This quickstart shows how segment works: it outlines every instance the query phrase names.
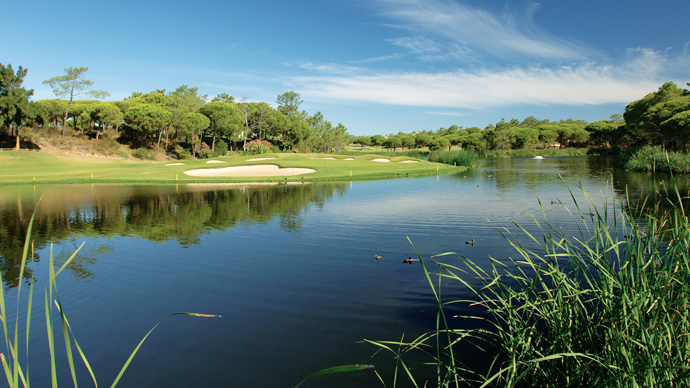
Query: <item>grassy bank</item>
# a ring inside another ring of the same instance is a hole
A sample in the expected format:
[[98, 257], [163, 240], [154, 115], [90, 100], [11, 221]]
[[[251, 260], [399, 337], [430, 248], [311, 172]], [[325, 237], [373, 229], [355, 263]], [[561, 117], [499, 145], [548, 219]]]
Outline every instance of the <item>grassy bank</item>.
[[672, 152], [665, 151], [660, 147], [644, 147], [634, 152], [627, 158], [625, 166], [627, 170], [638, 171], [665, 172], [682, 173], [685, 174], [690, 173], [690, 154], [686, 153]]
[[[594, 199], [581, 205], [575, 201], [566, 207], [579, 223], [579, 235], [569, 235], [546, 219], [534, 219], [542, 233], [533, 235], [520, 225], [515, 225], [522, 234], [505, 236], [518, 253], [515, 259], [476, 262], [466, 257], [451, 253], [440, 254], [429, 260], [418, 257], [437, 303], [437, 328], [411, 342], [391, 341], [367, 341], [393, 354], [398, 378], [391, 386], [425, 386], [424, 381], [417, 381], [405, 359], [411, 352], [423, 352], [437, 371], [437, 381], [431, 385], [442, 387], [653, 387], [689, 386], [690, 382], [690, 317], [687, 313], [690, 303], [690, 222], [682, 204], [688, 200], [676, 191], [667, 193], [667, 206], [647, 203], [647, 208], [632, 209], [622, 203], [596, 208]], [[472, 357], [482, 352], [488, 361], [484, 370], [469, 369], [463, 365], [468, 347], [475, 348]], [[468, 288], [473, 296], [466, 300], [447, 300], [442, 293], [447, 294], [448, 287]], [[453, 314], [458, 306], [471, 306], [469, 315], [460, 317]]]
[[[81, 156], [68, 156], [41, 152], [19, 151], [2, 151], [0, 155], [0, 165], [2, 169], [0, 176], [0, 184], [63, 183], [205, 183], [220, 182], [224, 183], [241, 182], [314, 182], [319, 181], [373, 179], [428, 175], [463, 171], [465, 167], [455, 167], [414, 159], [404, 156], [389, 157], [390, 162], [376, 162], [372, 160], [382, 157], [375, 155], [362, 155], [347, 161], [345, 156], [338, 156], [334, 160], [332, 155], [320, 154], [263, 154], [261, 158], [272, 158], [267, 160], [253, 160], [256, 156], [229, 157], [213, 158], [218, 164], [210, 164], [208, 160], [190, 160], [171, 162], [152, 162], [124, 160]], [[202, 168], [213, 168], [254, 165], [259, 164], [274, 164], [284, 168], [292, 167], [315, 169], [316, 173], [283, 177], [192, 177], [184, 174], [185, 171]], [[415, 161], [411, 163], [401, 163], [406, 161]]]

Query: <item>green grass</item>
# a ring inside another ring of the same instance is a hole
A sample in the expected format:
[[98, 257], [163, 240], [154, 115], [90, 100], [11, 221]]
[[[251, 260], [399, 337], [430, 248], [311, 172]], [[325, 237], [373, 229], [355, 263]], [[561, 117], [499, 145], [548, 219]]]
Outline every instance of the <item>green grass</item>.
[[[411, 352], [423, 352], [437, 371], [436, 387], [677, 387], [690, 385], [690, 222], [683, 204], [689, 200], [676, 190], [667, 193], [668, 204], [645, 204], [633, 209], [619, 204], [596, 206], [593, 198], [580, 187], [587, 199], [585, 204], [578, 204], [573, 194], [571, 206], [563, 205], [578, 222], [578, 233], [574, 236], [549, 223], [545, 212], [534, 220], [541, 233], [533, 234], [517, 223], [518, 236], [502, 232], [518, 254], [513, 259], [478, 262], [454, 253], [437, 254], [430, 261], [417, 256], [437, 304], [436, 328], [412, 341], [366, 341], [393, 354], [396, 372], [392, 386], [398, 386], [400, 378], [406, 380], [405, 386], [422, 387], [404, 358]], [[486, 370], [470, 370], [462, 365], [463, 355], [456, 352], [458, 345], [469, 342], [481, 352], [491, 361]], [[470, 300], [446, 300], [441, 292], [458, 286], [472, 291]], [[473, 306], [469, 316], [452, 316], [456, 304]], [[458, 329], [458, 322], [476, 322], [471, 329]], [[583, 211], [583, 205], [594, 210]]]
[[631, 154], [626, 162], [625, 167], [628, 170], [638, 171], [665, 172], [681, 173], [686, 174], [690, 172], [690, 154], [686, 153], [672, 152], [665, 151], [660, 147], [644, 147]]
[[463, 166], [473, 167], [476, 166], [478, 158], [477, 154], [473, 151], [431, 151], [428, 157], [429, 161], [446, 164], [446, 165]]
[[[35, 215], [34, 211], [28, 226], [22, 256], [18, 259], [21, 263], [17, 293], [16, 314], [13, 325], [7, 314], [9, 306], [4, 294], [4, 286], [0, 275], [0, 317], [4, 338], [4, 351], [0, 352], [0, 360], [9, 388], [29, 387], [31, 383], [29, 369], [31, 358], [29, 354], [29, 341], [32, 324], [32, 315], [34, 296], [34, 281], [29, 282], [29, 293], [27, 305], [23, 313], [19, 303], [22, 294], [24, 274], [27, 264], [33, 261], [33, 243], [30, 238]], [[98, 387], [97, 378], [84, 353], [65, 314], [58, 296], [57, 277], [72, 261], [78, 254], [83, 244], [58, 268], [54, 265], [52, 245], [49, 260], [49, 279], [44, 291], [44, 309], [46, 328], [46, 338], [50, 356], [50, 371], [52, 387], [58, 387], [58, 375], [69, 370], [73, 385], [77, 388], [78, 384], [75, 366], [80, 360], [88, 372], [89, 376], [95, 387]], [[111, 388], [116, 386], [145, 341], [162, 322], [175, 315], [184, 315], [196, 317], [219, 317], [215, 315], [183, 312], [176, 312], [168, 315], [158, 322], [142, 339], [131, 353], [111, 385]], [[62, 333], [67, 363], [66, 367], [56, 364], [60, 333]], [[24, 321], [19, 320], [24, 313]]]
[[[0, 184], [61, 183], [166, 183], [223, 182], [314, 182], [319, 181], [373, 179], [428, 175], [463, 171], [465, 167], [454, 167], [401, 156], [388, 157], [390, 163], [371, 162], [382, 157], [372, 154], [357, 156], [352, 160], [344, 160], [348, 156], [323, 154], [267, 154], [248, 156], [213, 158], [227, 163], [219, 164], [207, 164], [208, 160], [186, 160], [177, 162], [185, 165], [166, 165], [174, 162], [152, 162], [108, 159], [93, 157], [70, 157], [47, 153], [23, 151], [2, 151], [0, 155], [0, 162], [3, 172], [0, 176]], [[199, 168], [214, 168], [251, 165], [258, 164], [274, 164], [282, 167], [311, 168], [318, 171], [314, 173], [284, 177], [192, 177], [184, 174], [184, 171]], [[276, 158], [271, 160], [255, 161], [246, 161], [255, 157]], [[399, 163], [415, 159], [416, 163]]]

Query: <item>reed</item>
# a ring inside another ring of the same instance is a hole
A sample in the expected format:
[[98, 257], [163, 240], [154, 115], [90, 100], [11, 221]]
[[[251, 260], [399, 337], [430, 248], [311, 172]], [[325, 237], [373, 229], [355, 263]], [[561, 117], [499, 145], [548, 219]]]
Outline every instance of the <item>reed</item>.
[[[393, 387], [399, 374], [416, 386], [423, 386], [408, 370], [403, 358], [409, 351], [424, 352], [437, 369], [436, 386], [441, 387], [655, 387], [688, 386], [690, 382], [690, 273], [690, 224], [684, 205], [689, 198], [672, 189], [667, 198], [670, 203], [662, 210], [659, 204], [647, 203], [634, 207], [618, 203], [596, 206], [594, 199], [580, 186], [587, 203], [579, 204], [571, 190], [572, 205], [566, 208], [578, 222], [578, 233], [573, 237], [549, 222], [544, 211], [539, 219], [533, 218], [540, 233], [531, 233], [517, 222], [518, 238], [505, 229], [501, 232], [517, 253], [515, 258], [480, 263], [454, 253], [443, 253], [428, 260], [418, 257], [437, 304], [437, 323], [434, 330], [412, 341], [366, 341], [393, 353], [397, 367]], [[470, 344], [486, 354], [489, 361], [485, 370], [471, 370], [463, 365], [457, 350], [461, 344]], [[471, 290], [469, 300], [445, 300], [440, 292], [457, 286]], [[468, 315], [453, 315], [460, 305], [472, 307]], [[468, 320], [475, 323], [468, 329], [459, 325], [462, 321], [466, 328]]]
[[[4, 286], [0, 275], [0, 319], [4, 336], [5, 351], [0, 353], [0, 359], [9, 388], [27, 388], [31, 386], [29, 370], [30, 359], [29, 352], [29, 336], [32, 326], [32, 311], [34, 295], [34, 281], [30, 281], [28, 287], [29, 294], [25, 313], [23, 313], [20, 304], [23, 286], [24, 274], [27, 265], [33, 262], [34, 253], [31, 238], [31, 233], [35, 216], [35, 211], [28, 225], [21, 261], [14, 324], [12, 325], [7, 313], [7, 306], [4, 294]], [[65, 372], [63, 367], [59, 367], [56, 362], [57, 356], [56, 340], [59, 340], [59, 335], [61, 331], [64, 342], [68, 369], [74, 386], [78, 386], [76, 371], [76, 365], [80, 360], [88, 372], [94, 386], [98, 387], [96, 376], [87, 358], [78, 342], [61, 304], [56, 281], [57, 277], [72, 261], [78, 254], [83, 244], [58, 268], [54, 265], [52, 245], [50, 250], [48, 283], [44, 291], [44, 308], [46, 328], [46, 336], [50, 357], [51, 387], [58, 387], [58, 375]], [[132, 352], [110, 387], [116, 386], [140, 348], [149, 336], [162, 322], [175, 315], [184, 315], [198, 317], [220, 317], [216, 315], [182, 312], [177, 312], [169, 315], [160, 320], [143, 338]], [[20, 316], [24, 316], [24, 322], [20, 322]], [[54, 323], [59, 321], [58, 326]]]
[[690, 154], [686, 153], [674, 152], [667, 151], [659, 147], [643, 147], [630, 155], [625, 164], [625, 168], [629, 170], [638, 171], [665, 172], [670, 171], [674, 173], [690, 173]]
[[428, 158], [430, 162], [442, 163], [447, 165], [460, 166], [473, 167], [477, 165], [478, 155], [473, 151], [466, 151], [433, 151], [429, 153]]

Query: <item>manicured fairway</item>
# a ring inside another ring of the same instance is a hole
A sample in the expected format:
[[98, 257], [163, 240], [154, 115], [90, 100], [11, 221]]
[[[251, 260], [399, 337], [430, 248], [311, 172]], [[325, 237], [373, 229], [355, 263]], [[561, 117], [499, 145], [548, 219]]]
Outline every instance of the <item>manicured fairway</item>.
[[[73, 182], [117, 182], [165, 183], [176, 182], [184, 183], [199, 182], [274, 182], [372, 179], [426, 175], [464, 171], [465, 167], [448, 166], [402, 156], [389, 158], [375, 155], [350, 156], [321, 154], [266, 154], [258, 156], [222, 157], [209, 160], [190, 160], [161, 162], [108, 159], [91, 156], [70, 156], [40, 152], [22, 151], [2, 151], [0, 155], [0, 184], [60, 183]], [[192, 170], [223, 168], [250, 165], [273, 165], [285, 169], [314, 169], [314, 173], [271, 176], [257, 172], [257, 176], [192, 176], [184, 173]]]

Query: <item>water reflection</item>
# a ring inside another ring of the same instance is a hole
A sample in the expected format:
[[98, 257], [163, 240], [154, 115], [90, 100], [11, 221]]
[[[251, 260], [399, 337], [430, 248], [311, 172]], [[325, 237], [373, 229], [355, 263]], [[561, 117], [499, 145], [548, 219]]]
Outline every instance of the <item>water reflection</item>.
[[[0, 188], [0, 253], [6, 285], [18, 283], [15, 258], [20, 257], [25, 228], [40, 194], [46, 194], [39, 208], [34, 236], [39, 254], [47, 255], [46, 244], [56, 241], [56, 254], [63, 259], [86, 239], [72, 274], [61, 279], [61, 299], [70, 309], [70, 322], [79, 329], [79, 342], [87, 345], [90, 364], [107, 380], [120, 372], [116, 360], [125, 360], [149, 327], [171, 311], [198, 311], [223, 315], [224, 319], [195, 322], [181, 320], [166, 326], [143, 350], [121, 384], [128, 386], [293, 386], [314, 370], [350, 363], [374, 363], [383, 376], [393, 375], [391, 360], [360, 342], [364, 338], [394, 340], [414, 338], [435, 326], [435, 302], [419, 265], [401, 263], [417, 251], [425, 258], [443, 252], [456, 252], [482, 264], [490, 257], [504, 262], [516, 253], [497, 231], [516, 230], [510, 221], [514, 219], [535, 235], [540, 231], [528, 214], [548, 216], [550, 224], [572, 236], [579, 235], [568, 187], [578, 196], [578, 181], [600, 202], [610, 203], [627, 191], [640, 200], [660, 186], [662, 178], [619, 171], [612, 160], [604, 158], [550, 158], [542, 160], [518, 159], [490, 160], [475, 170], [455, 175], [302, 186], [247, 187], [74, 185]], [[375, 377], [353, 383], [347, 376], [326, 386], [380, 387]], [[35, 386], [49, 385], [49, 369], [39, 362], [31, 368], [40, 375], [31, 377]], [[442, 292], [448, 299], [468, 299], [467, 289], [451, 286]], [[46, 352], [43, 330], [32, 330], [36, 338], [32, 356]], [[45, 264], [32, 266], [38, 283], [46, 278]], [[549, 201], [558, 199], [568, 204], [570, 211]], [[522, 233], [514, 234], [524, 245], [531, 243]], [[265, 365], [271, 365], [272, 373], [265, 374]], [[542, 198], [543, 210], [535, 199]], [[377, 262], [373, 254], [384, 256]], [[475, 245], [464, 243], [475, 238]], [[449, 263], [457, 258], [445, 256]]]
[[[345, 193], [348, 186], [344, 183], [319, 185], [283, 185], [271, 186], [261, 185], [231, 188], [211, 185], [191, 185], [180, 187], [176, 185], [139, 186], [125, 185], [72, 185], [7, 187], [0, 195], [0, 267], [6, 289], [17, 286], [25, 233], [39, 197], [43, 197], [34, 222], [32, 235], [36, 252], [52, 242], [72, 239], [75, 235], [83, 237], [137, 237], [155, 241], [176, 240], [183, 248], [199, 243], [203, 235], [213, 230], [223, 230], [243, 224], [266, 223], [278, 216], [281, 230], [297, 233], [302, 225], [301, 214], [309, 205], [322, 206], [333, 195]], [[68, 269], [79, 278], [88, 280], [92, 275], [88, 268], [96, 262], [98, 254], [108, 250], [108, 246], [104, 245], [80, 255]], [[24, 273], [27, 280], [32, 277], [31, 267]], [[67, 258], [62, 254], [55, 259], [58, 264]], [[33, 261], [41, 261], [38, 252]]]

